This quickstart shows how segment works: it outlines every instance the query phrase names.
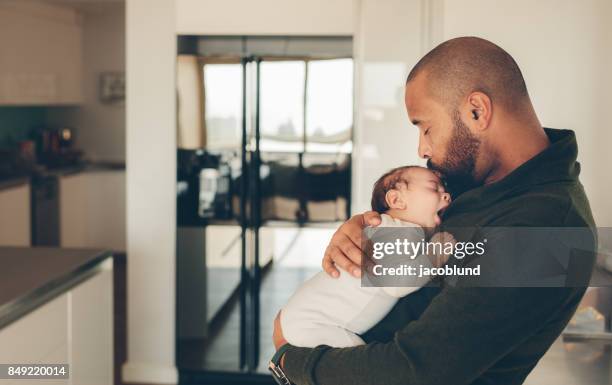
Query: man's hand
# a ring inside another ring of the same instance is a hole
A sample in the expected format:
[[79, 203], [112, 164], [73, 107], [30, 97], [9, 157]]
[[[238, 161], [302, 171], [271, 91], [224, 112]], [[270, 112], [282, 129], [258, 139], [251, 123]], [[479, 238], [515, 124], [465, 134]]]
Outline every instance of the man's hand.
[[328, 274], [335, 278], [339, 277], [339, 267], [357, 277], [361, 277], [361, 268], [360, 270], [362, 252], [361, 247], [361, 240], [362, 230], [368, 226], [378, 226], [381, 222], [381, 217], [377, 212], [369, 211], [362, 214], [355, 215], [338, 228], [327, 247], [322, 263], [323, 270]]
[[280, 310], [274, 320], [273, 341], [274, 345], [276, 350], [277, 350], [283, 345], [287, 343], [288, 343], [285, 339], [283, 335], [280, 320]]

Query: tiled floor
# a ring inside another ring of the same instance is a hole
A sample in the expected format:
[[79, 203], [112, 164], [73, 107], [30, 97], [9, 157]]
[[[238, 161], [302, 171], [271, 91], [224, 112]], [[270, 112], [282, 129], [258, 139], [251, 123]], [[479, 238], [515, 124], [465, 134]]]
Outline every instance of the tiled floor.
[[279, 266], [272, 271], [264, 281], [262, 285], [261, 298], [261, 328], [260, 332], [261, 340], [261, 357], [258, 369], [258, 372], [267, 373], [267, 363], [274, 353], [274, 347], [272, 343], [272, 327], [274, 318], [279, 310], [287, 301], [294, 290], [304, 281], [321, 269], [286, 267]]

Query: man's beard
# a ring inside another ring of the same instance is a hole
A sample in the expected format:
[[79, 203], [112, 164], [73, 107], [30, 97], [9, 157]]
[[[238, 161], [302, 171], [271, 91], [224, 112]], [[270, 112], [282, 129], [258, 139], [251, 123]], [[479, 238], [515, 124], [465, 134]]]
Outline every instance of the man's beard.
[[461, 119], [459, 111], [455, 110], [453, 113], [453, 132], [447, 147], [447, 154], [441, 165], [435, 164], [429, 159], [427, 162], [427, 167], [432, 170], [439, 172], [445, 180], [448, 192], [454, 197], [479, 185], [475, 179], [475, 168], [477, 155], [480, 144], [480, 140], [471, 133], [468, 128]]

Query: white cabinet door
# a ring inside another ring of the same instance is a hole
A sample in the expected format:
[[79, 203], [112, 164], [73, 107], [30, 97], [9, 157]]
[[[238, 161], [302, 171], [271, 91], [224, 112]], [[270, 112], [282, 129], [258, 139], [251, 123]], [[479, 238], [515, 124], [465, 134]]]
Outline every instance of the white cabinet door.
[[125, 215], [125, 171], [89, 171], [61, 177], [60, 182], [60, 243], [62, 247], [71, 247], [102, 248], [120, 251], [126, 250]]
[[79, 385], [111, 385], [113, 381], [113, 310], [112, 261], [108, 259], [108, 265], [103, 271], [81, 284], [71, 291], [71, 362], [70, 373], [72, 384]]
[[[70, 365], [68, 357], [69, 357], [69, 349], [68, 340], [61, 346], [38, 362], [41, 364], [69, 364], [69, 379], [62, 379], [50, 380], [52, 379], [38, 380], [32, 383], [35, 385], [39, 384], [42, 385], [76, 385], [77, 383], [71, 380], [72, 374], [71, 372], [73, 368], [72, 365]], [[20, 385], [24, 381], [17, 381], [15, 385]], [[1, 383], [0, 381], [0, 385], [4, 385]]]
[[98, 247], [122, 251], [126, 250], [126, 196], [125, 171], [122, 170], [106, 171], [88, 172], [89, 180], [88, 208], [87, 213], [88, 217], [89, 239], [88, 247]]
[[[17, 320], [0, 330], [0, 363], [40, 363], [42, 359], [53, 353], [66, 344], [69, 339], [68, 324], [69, 326], [68, 315], [69, 301], [68, 294], [64, 294]], [[68, 363], [67, 355], [65, 361], [57, 363]]]
[[2, 60], [0, 60], [0, 105], [43, 105], [76, 104], [82, 102], [82, 16], [75, 10], [65, 6], [35, 2], [15, 1], [0, 1], [0, 45], [2, 49]]
[[88, 242], [87, 215], [88, 205], [87, 201], [88, 191], [88, 178], [86, 173], [78, 173], [73, 175], [63, 176], [59, 179], [60, 203], [60, 247], [87, 247]]
[[24, 184], [22, 185], [0, 190], [0, 245], [5, 246], [30, 246], [31, 242], [30, 207], [30, 184]]
[[[41, 383], [69, 385], [113, 385], [114, 338], [113, 333], [113, 281], [112, 259], [105, 262], [101, 271], [69, 291], [19, 319], [0, 330], [0, 363], [70, 364], [70, 380], [45, 380]], [[0, 379], [0, 384], [11, 383]]]

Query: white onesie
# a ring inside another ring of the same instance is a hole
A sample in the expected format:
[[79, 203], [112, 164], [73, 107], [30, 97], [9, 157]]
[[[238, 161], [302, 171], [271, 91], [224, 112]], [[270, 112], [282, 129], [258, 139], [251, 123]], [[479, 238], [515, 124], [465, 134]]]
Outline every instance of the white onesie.
[[[280, 321], [284, 337], [292, 345], [304, 347], [314, 347], [320, 345], [326, 345], [334, 347], [347, 347], [365, 344], [359, 336], [377, 324], [390, 311], [400, 298], [419, 289], [421, 287], [361, 287], [361, 278], [356, 278], [341, 269], [339, 278], [332, 278], [322, 271], [305, 282], [292, 296], [281, 312]], [[402, 233], [415, 238], [408, 241], [419, 242], [424, 236], [424, 232], [418, 225], [393, 218], [386, 214], [381, 214], [381, 224], [376, 228], [391, 227], [412, 227], [414, 231]], [[420, 255], [418, 262], [424, 265], [432, 266], [429, 259]]]

